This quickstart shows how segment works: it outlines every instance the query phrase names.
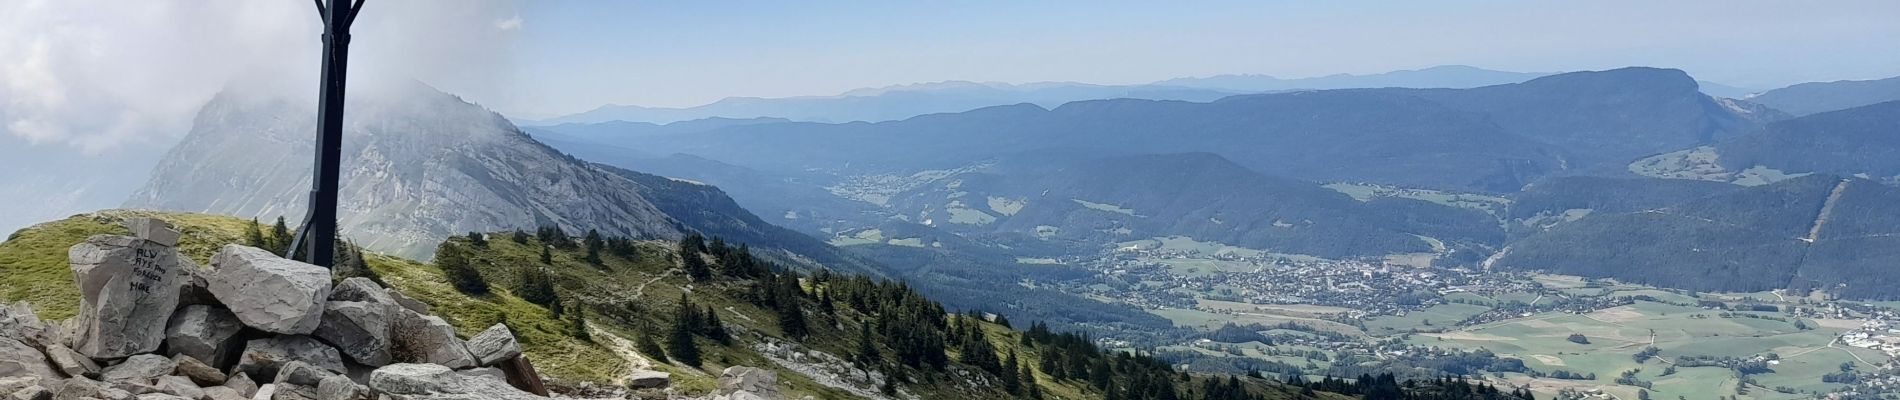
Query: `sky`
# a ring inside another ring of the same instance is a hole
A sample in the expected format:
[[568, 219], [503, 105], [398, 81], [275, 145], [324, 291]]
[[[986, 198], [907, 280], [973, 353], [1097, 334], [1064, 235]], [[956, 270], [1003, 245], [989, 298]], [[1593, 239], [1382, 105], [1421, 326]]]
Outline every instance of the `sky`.
[[[1222, 74], [1265, 74], [1288, 78], [1460, 65], [1512, 71], [1557, 72], [1638, 65], [1682, 68], [1701, 79], [1762, 90], [1799, 82], [1900, 76], [1900, 0], [1854, 0], [1823, 2], [1723, 0], [1483, 1], [1380, 2], [1366, 1], [871, 1], [723, 2], [440, 0], [367, 0], [353, 40], [351, 91], [414, 78], [516, 118], [539, 118], [579, 112], [607, 104], [684, 107], [732, 96], [774, 97], [835, 94], [858, 88], [951, 80], [1021, 83], [1047, 81], [1123, 84]], [[225, 87], [277, 87], [315, 97], [319, 25], [310, 2], [297, 0], [0, 0], [0, 201], [0, 233], [27, 222], [116, 205], [142, 181], [156, 159], [189, 130], [196, 109]]]
[[1266, 74], [1288, 78], [1344, 73], [1373, 73], [1454, 64], [1515, 71], [1545, 72], [1602, 69], [1636, 65], [1682, 68], [1705, 80], [1747, 87], [1771, 88], [1804, 81], [1877, 78], [1900, 75], [1900, 3], [1890, 0], [1821, 2], [1706, 0], [1612, 1], [1323, 1], [1142, 1], [776, 2], [737, 5], [726, 2], [540, 2], [523, 5], [518, 87], [499, 109], [527, 117], [578, 112], [606, 103], [672, 107], [699, 105], [729, 96], [771, 97], [836, 94], [854, 88], [946, 80], [1019, 82], [1070, 81], [1110, 84], [1143, 83], [1178, 77], [1226, 74]]

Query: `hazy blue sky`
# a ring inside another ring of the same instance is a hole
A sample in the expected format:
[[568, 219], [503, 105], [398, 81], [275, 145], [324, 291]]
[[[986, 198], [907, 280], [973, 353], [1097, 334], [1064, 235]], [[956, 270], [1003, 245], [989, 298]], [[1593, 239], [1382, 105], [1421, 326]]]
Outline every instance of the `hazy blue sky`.
[[1065, 2], [1009, 1], [912, 2], [814, 1], [735, 4], [723, 2], [532, 2], [517, 5], [522, 24], [514, 49], [517, 72], [509, 98], [490, 101], [502, 111], [532, 114], [576, 112], [604, 103], [689, 107], [729, 96], [781, 96], [830, 94], [861, 87], [944, 80], [1024, 82], [1057, 80], [1099, 83], [1140, 83], [1175, 77], [1243, 73], [1296, 77], [1341, 73], [1368, 73], [1451, 64], [1520, 71], [1561, 71], [1643, 65], [1683, 68], [1703, 79], [1750, 87], [1772, 87], [1800, 81], [1878, 78], [1900, 73], [1900, 1], [1642, 1], [1442, 1], [1418, 2], [1319, 1]]

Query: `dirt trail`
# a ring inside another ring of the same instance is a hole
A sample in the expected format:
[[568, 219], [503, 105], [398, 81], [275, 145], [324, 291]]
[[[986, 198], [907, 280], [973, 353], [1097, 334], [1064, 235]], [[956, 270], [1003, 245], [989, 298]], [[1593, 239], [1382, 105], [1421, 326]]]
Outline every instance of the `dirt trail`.
[[633, 298], [642, 298], [644, 295], [644, 291], [648, 286], [673, 274], [681, 270], [678, 268], [672, 268], [657, 276], [641, 284], [636, 290], [632, 297]]
[[1804, 240], [1810, 243], [1816, 242], [1823, 227], [1829, 220], [1831, 213], [1837, 202], [1843, 195], [1850, 182], [1849, 180], [1843, 179], [1832, 189], [1828, 197], [1825, 201], [1814, 222], [1808, 235]]
[[[653, 365], [652, 361], [636, 351], [636, 347], [634, 343], [597, 326], [592, 322], [588, 322], [587, 326], [591, 335], [596, 338], [605, 338], [608, 342], [610, 350], [628, 362], [629, 366], [628, 372], [639, 370], [650, 370]], [[629, 376], [623, 375], [615, 378], [614, 385], [625, 385]]]

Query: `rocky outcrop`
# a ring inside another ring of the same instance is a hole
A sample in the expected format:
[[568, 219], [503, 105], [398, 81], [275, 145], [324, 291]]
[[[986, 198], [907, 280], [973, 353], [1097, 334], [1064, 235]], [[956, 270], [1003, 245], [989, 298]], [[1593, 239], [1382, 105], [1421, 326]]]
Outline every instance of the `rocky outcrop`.
[[182, 272], [190, 264], [173, 249], [157, 242], [131, 236], [97, 235], [69, 249], [69, 265], [81, 295], [79, 322], [72, 347], [84, 355], [94, 358], [118, 358], [155, 351], [163, 341], [165, 326], [178, 304]]
[[308, 334], [315, 331], [321, 322], [324, 307], [332, 289], [329, 271], [322, 267], [281, 258], [267, 251], [251, 247], [231, 244], [223, 247], [212, 260], [213, 271], [209, 279], [209, 289], [216, 298], [225, 305], [246, 325], [256, 329], [277, 334], [298, 335]]
[[[69, 249], [71, 268], [83, 295], [81, 315], [58, 325], [42, 322], [25, 303], [0, 308], [0, 400], [106, 399], [121, 400], [199, 400], [284, 399], [321, 400], [418, 399], [538, 399], [548, 395], [509, 327], [497, 325], [475, 337], [478, 359], [446, 320], [415, 311], [428, 309], [368, 279], [348, 279], [333, 289], [327, 269], [284, 259], [255, 248], [227, 244], [213, 260], [214, 270], [200, 270], [172, 249], [180, 236], [161, 221], [135, 218], [126, 225], [141, 237], [99, 235]], [[394, 386], [406, 392], [385, 392], [366, 386], [381, 370], [374, 367], [405, 361], [393, 376], [429, 385]]]

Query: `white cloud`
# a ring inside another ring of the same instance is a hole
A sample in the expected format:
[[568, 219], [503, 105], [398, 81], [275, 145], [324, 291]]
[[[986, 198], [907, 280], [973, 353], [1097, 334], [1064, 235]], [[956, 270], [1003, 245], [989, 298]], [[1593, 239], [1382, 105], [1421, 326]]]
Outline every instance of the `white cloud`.
[[[314, 94], [321, 28], [315, 9], [308, 1], [180, 0], [145, 1], [91, 0], [17, 0], [0, 2], [0, 136], [12, 136], [38, 148], [53, 145], [94, 156], [127, 147], [165, 146], [187, 131], [196, 109], [225, 86], [268, 84]], [[516, 14], [511, 1], [400, 1], [368, 0], [356, 25], [352, 59], [352, 88], [388, 79], [422, 79], [445, 89], [492, 94], [500, 91], [483, 89], [502, 79], [512, 32], [497, 31], [493, 21]]]
[[498, 29], [506, 31], [509, 30], [516, 30], [521, 28], [523, 20], [518, 15], [516, 15], [506, 19], [496, 21], [495, 26]]

